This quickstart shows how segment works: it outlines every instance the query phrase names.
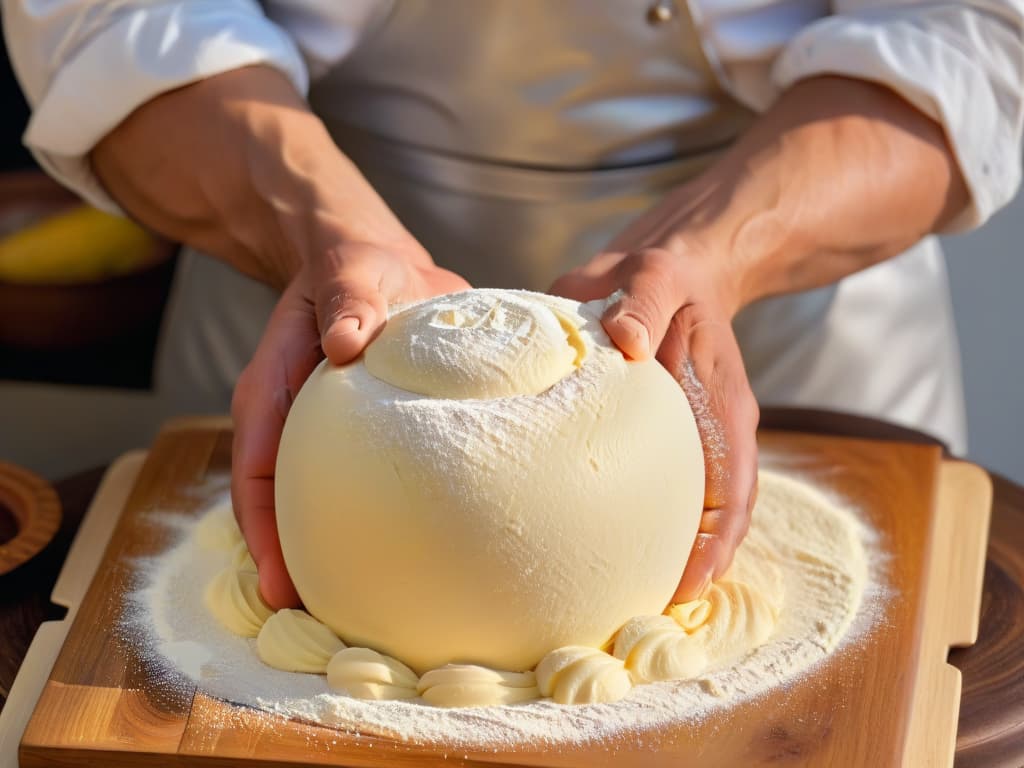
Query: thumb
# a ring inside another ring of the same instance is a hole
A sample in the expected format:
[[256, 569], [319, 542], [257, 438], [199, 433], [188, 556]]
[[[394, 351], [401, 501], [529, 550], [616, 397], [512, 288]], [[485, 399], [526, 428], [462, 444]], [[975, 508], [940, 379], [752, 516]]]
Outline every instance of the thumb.
[[322, 274], [313, 289], [317, 320], [323, 351], [332, 364], [342, 365], [357, 357], [380, 331], [387, 319], [387, 298], [382, 291], [386, 266], [373, 248], [365, 254], [348, 254], [344, 263], [329, 272]]
[[621, 289], [612, 296], [613, 300], [602, 317], [602, 324], [611, 339], [622, 352], [633, 360], [645, 360], [654, 356], [660, 346], [675, 313], [679, 309], [673, 267], [671, 254], [657, 249], [650, 249], [628, 256], [619, 267], [625, 272], [619, 282]]

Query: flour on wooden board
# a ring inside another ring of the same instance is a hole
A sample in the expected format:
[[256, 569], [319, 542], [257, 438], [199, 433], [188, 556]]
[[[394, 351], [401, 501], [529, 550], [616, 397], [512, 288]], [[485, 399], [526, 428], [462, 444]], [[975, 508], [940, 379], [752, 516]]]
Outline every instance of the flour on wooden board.
[[[126, 642], [143, 643], [145, 662], [161, 669], [168, 686], [190, 680], [208, 695], [277, 716], [333, 727], [354, 734], [391, 737], [403, 742], [443, 747], [513, 750], [517, 747], [593, 742], [630, 733], [640, 735], [659, 726], [700, 721], [714, 712], [814, 673], [814, 667], [844, 642], [870, 631], [883, 613], [887, 595], [883, 577], [885, 559], [878, 548], [877, 535], [840, 501], [790, 476], [762, 471], [758, 501], [749, 534], [737, 554], [730, 576], [739, 581], [757, 579], [758, 563], [767, 559], [780, 567], [783, 601], [776, 630], [768, 642], [737, 663], [701, 675], [698, 679], [636, 686], [626, 698], [611, 704], [564, 706], [547, 700], [512, 706], [441, 710], [416, 701], [361, 701], [329, 690], [324, 676], [280, 671], [264, 665], [257, 656], [254, 640], [231, 635], [207, 611], [201, 598], [208, 582], [224, 565], [224, 554], [202, 547], [193, 533], [200, 516], [185, 522], [180, 515], [155, 514], [155, 522], [179, 528], [180, 542], [162, 555], [137, 563], [140, 587], [132, 594], [124, 625]], [[227, 503], [223, 491], [206, 509]]]

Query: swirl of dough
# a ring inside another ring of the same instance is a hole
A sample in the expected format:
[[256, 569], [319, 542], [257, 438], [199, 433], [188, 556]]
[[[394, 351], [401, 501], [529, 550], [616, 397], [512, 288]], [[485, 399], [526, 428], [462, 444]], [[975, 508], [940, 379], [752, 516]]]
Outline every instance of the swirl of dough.
[[512, 672], [495, 670], [475, 665], [450, 664], [427, 672], [419, 680], [418, 690], [423, 700], [435, 706], [451, 708], [507, 705], [538, 699], [539, 695], [534, 672]]
[[258, 587], [258, 577], [255, 572], [241, 571], [229, 567], [222, 570], [208, 585], [204, 596], [206, 605], [211, 614], [223, 625], [232, 632], [243, 637], [256, 637], [264, 623], [274, 612], [261, 598]]
[[326, 671], [328, 684], [333, 689], [359, 699], [387, 700], [416, 698], [418, 677], [409, 667], [397, 660], [368, 648], [350, 647], [336, 652], [328, 663]]
[[197, 526], [195, 532], [196, 539], [203, 548], [210, 550], [231, 552], [242, 539], [242, 534], [235, 518], [230, 501], [224, 501], [212, 507], [203, 517]]
[[687, 632], [691, 633], [706, 623], [711, 611], [711, 602], [706, 599], [697, 599], [683, 603], [671, 605], [666, 614]]
[[723, 581], [712, 585], [707, 597], [710, 604], [710, 610], [707, 621], [694, 635], [706, 648], [716, 667], [746, 654], [766, 642], [775, 628], [778, 616], [777, 608], [763, 591], [743, 582], [733, 581]]
[[460, 399], [490, 399], [520, 395], [536, 395], [551, 387], [578, 367], [586, 353], [585, 342], [572, 320], [552, 307], [518, 296], [514, 292], [480, 290], [409, 307], [391, 317], [378, 337], [365, 351], [364, 366], [374, 377], [405, 390], [437, 398]]
[[304, 611], [295, 609], [283, 609], [270, 616], [263, 625], [257, 637], [257, 648], [260, 659], [269, 666], [286, 671], [322, 674], [326, 672], [329, 661], [337, 652], [346, 648], [345, 644], [326, 626]]
[[635, 682], [652, 682], [692, 678], [703, 671], [709, 664], [708, 653], [698, 636], [690, 634], [671, 616], [658, 615], [636, 617], [627, 622], [617, 635], [613, 651], [615, 657], [621, 659]]
[[230, 564], [235, 570], [256, 573], [258, 569], [244, 540], [240, 540], [235, 546], [232, 551]]
[[628, 694], [633, 684], [629, 673], [620, 660], [598, 649], [586, 646], [567, 646], [548, 653], [538, 665], [535, 672], [539, 691], [543, 696], [548, 697], [561, 704], [581, 704], [606, 703], [619, 700]]

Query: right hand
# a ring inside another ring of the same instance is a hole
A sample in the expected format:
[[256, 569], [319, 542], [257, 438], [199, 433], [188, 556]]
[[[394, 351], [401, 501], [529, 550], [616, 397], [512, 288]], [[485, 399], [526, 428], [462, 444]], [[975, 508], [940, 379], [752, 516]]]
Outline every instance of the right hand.
[[162, 234], [225, 261], [244, 273], [284, 290], [254, 356], [237, 383], [232, 404], [235, 427], [232, 472], [232, 498], [237, 518], [259, 571], [262, 596], [274, 609], [298, 604], [298, 596], [284, 566], [276, 526], [273, 483], [278, 444], [290, 403], [309, 374], [325, 355], [338, 366], [356, 358], [385, 323], [388, 305], [468, 288], [463, 278], [437, 267], [357, 169], [336, 147], [325, 127], [282, 73], [265, 66], [252, 66], [223, 73], [168, 92], [143, 104], [111, 131], [90, 153], [91, 164], [109, 193], [135, 217]]
[[275, 609], [298, 606], [299, 597], [287, 571], [278, 538], [274, 498], [274, 476], [278, 447], [288, 409], [301, 386], [324, 356], [337, 366], [355, 359], [384, 326], [389, 305], [469, 288], [468, 283], [456, 274], [435, 266], [424, 250], [409, 237], [408, 242], [386, 248], [364, 243], [347, 243], [327, 250], [324, 257], [308, 261], [283, 292], [253, 357], [236, 384], [232, 405], [235, 432], [233, 447], [231, 492], [235, 512], [259, 573], [260, 592], [267, 603]]

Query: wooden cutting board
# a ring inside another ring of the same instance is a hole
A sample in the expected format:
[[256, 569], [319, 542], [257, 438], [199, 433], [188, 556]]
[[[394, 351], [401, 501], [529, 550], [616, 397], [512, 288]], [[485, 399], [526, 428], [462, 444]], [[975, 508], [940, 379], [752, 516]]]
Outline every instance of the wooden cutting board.
[[765, 431], [760, 438], [764, 464], [798, 473], [855, 504], [880, 534], [881, 546], [890, 554], [885, 573], [892, 595], [882, 622], [858, 642], [846, 645], [816, 669], [817, 674], [715, 715], [699, 725], [685, 724], [564, 749], [525, 744], [513, 752], [444, 752], [277, 718], [208, 697], [190, 687], [167, 684], [118, 626], [136, 558], [159, 554], [169, 545], [170, 533], [146, 515], [147, 511], [173, 509], [192, 516], [204, 502], [201, 484], [229, 472], [231, 431], [226, 421], [188, 420], [172, 423], [161, 433], [140, 469], [115, 466], [96, 499], [116, 502], [117, 508], [92, 511], [121, 514], [85, 597], [69, 597], [75, 577], [64, 572], [53, 599], [69, 605], [70, 627], [21, 740], [21, 766], [78, 766], [463, 765], [650, 766], [699, 764], [703, 768], [722, 766], [951, 766], [960, 693], [960, 673], [945, 662], [949, 648], [975, 642], [991, 497], [989, 477], [973, 464], [943, 460], [937, 447]]

